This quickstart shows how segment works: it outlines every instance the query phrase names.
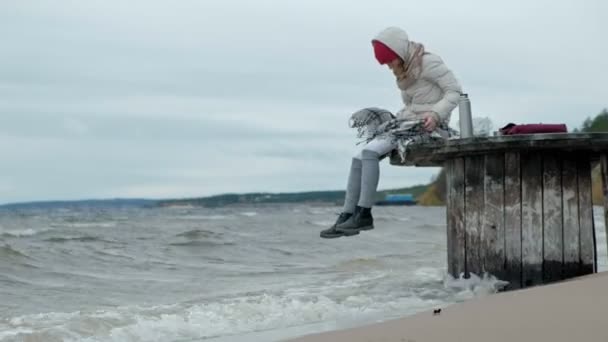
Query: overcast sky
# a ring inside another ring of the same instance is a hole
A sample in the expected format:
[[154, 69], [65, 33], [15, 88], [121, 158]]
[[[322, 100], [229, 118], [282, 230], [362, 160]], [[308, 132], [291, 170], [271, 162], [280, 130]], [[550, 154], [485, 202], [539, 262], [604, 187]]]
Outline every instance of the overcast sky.
[[[372, 1], [288, 0], [205, 0], [191, 1], [39, 0], [35, 1], [0, 1], [0, 203], [22, 201], [122, 197], [164, 198], [202, 196], [231, 192], [271, 191], [278, 192], [343, 189], [352, 154], [357, 150], [355, 132], [346, 126], [349, 115], [362, 107], [377, 106], [396, 111], [403, 105], [391, 73], [375, 61], [369, 40], [385, 26], [399, 26], [446, 61], [471, 97], [474, 116], [489, 117], [497, 128], [507, 123], [564, 122], [572, 129], [608, 106], [608, 6], [606, 1], [434, 1], [376, 0]], [[428, 182], [438, 169], [397, 167], [382, 163], [380, 189]], [[455, 109], [451, 123], [455, 126], [459, 112]]]

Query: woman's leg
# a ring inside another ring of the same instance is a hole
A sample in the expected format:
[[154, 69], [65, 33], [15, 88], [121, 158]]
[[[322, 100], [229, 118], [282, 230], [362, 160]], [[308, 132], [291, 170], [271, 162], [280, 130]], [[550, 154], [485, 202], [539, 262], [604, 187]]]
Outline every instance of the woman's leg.
[[361, 191], [358, 203], [358, 206], [365, 208], [371, 208], [375, 201], [375, 197], [380, 175], [379, 161], [382, 156], [389, 153], [396, 148], [396, 144], [392, 143], [390, 139], [374, 139], [364, 147], [361, 153], [362, 170], [361, 183]]
[[359, 232], [353, 232], [350, 234], [343, 233], [336, 230], [336, 226], [348, 220], [353, 214], [359, 200], [361, 187], [362, 163], [361, 159], [354, 157], [351, 162], [351, 167], [349, 173], [346, 190], [343, 210], [340, 214], [335, 223], [330, 227], [321, 231], [319, 235], [323, 238], [337, 238], [345, 235], [355, 235]]
[[[379, 179], [379, 158], [397, 147], [388, 140], [375, 139], [366, 145], [352, 160], [347, 185], [343, 210], [336, 222], [329, 228], [321, 231], [320, 236], [323, 238], [334, 238], [359, 234], [359, 229], [363, 225], [368, 229], [373, 228], [373, 219], [371, 216], [371, 206], [373, 205], [375, 194]], [[336, 230], [337, 226], [347, 229], [343, 231]]]
[[347, 184], [343, 212], [348, 213], [353, 213], [357, 205], [368, 208], [372, 206], [374, 201], [375, 193], [379, 180], [379, 161], [380, 157], [392, 151], [397, 146], [386, 139], [374, 139], [367, 144], [363, 148], [352, 160]]
[[347, 220], [340, 224], [336, 225], [336, 229], [346, 235], [353, 235], [357, 233], [361, 230], [373, 229], [373, 218], [371, 214], [371, 208], [374, 204], [376, 192], [379, 181], [379, 166], [380, 158], [394, 149], [397, 146], [388, 139], [374, 139], [363, 148], [361, 152], [357, 157], [360, 157], [362, 166], [361, 171], [361, 187], [358, 204], [355, 208], [354, 214]]
[[354, 213], [355, 208], [359, 201], [361, 189], [362, 163], [362, 160], [354, 157], [351, 162], [351, 166], [348, 178], [345, 197], [343, 211], [345, 213]]

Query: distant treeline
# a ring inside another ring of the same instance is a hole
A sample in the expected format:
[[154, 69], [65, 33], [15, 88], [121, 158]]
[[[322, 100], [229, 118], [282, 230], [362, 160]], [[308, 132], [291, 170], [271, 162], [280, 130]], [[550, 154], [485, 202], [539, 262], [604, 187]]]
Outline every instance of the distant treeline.
[[[160, 206], [189, 206], [218, 207], [227, 205], [244, 204], [292, 203], [330, 203], [338, 205], [343, 204], [345, 193], [344, 191], [317, 191], [314, 192], [276, 193], [257, 193], [235, 194], [225, 194], [207, 197], [182, 199], [164, 200], [157, 203]], [[407, 193], [411, 194], [416, 198], [426, 191], [428, 185], [419, 185], [412, 187], [380, 191], [376, 194], [378, 200], [382, 199], [388, 194]]]
[[608, 109], [604, 109], [592, 119], [591, 117], [587, 117], [583, 123], [580, 129], [576, 128], [575, 127], [574, 132], [582, 132], [591, 133], [604, 132], [608, 132]]
[[157, 202], [156, 200], [141, 199], [102, 199], [100, 200], [85, 200], [63, 201], [50, 201], [28, 202], [15, 203], [0, 205], [0, 209], [34, 209], [83, 208], [128, 208], [133, 207], [137, 208], [144, 207], [151, 207], [155, 206]]

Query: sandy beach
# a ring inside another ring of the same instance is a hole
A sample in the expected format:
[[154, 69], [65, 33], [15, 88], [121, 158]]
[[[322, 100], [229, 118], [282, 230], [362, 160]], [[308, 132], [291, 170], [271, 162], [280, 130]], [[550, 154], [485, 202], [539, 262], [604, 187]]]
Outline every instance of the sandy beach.
[[441, 308], [441, 313], [437, 315], [433, 311], [420, 313], [409, 317], [351, 329], [311, 335], [292, 340], [292, 342], [322, 342], [326, 341], [373, 342], [434, 342], [445, 341], [458, 342], [462, 341], [475, 342], [549, 341], [553, 342], [592, 341], [608, 342], [608, 329], [605, 325], [608, 308], [608, 272], [605, 272], [560, 283], [493, 295]]

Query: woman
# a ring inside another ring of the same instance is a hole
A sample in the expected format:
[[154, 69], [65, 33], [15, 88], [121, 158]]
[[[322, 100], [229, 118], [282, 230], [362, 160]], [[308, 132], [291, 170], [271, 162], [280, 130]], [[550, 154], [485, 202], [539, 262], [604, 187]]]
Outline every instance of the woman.
[[[405, 31], [396, 27], [389, 27], [378, 34], [372, 41], [375, 56], [380, 65], [387, 65], [394, 75], [405, 106], [396, 115], [398, 120], [423, 120], [425, 129], [430, 132], [436, 130], [439, 125], [447, 126], [452, 111], [457, 105], [461, 90], [459, 83], [440, 57], [425, 51], [423, 45], [409, 40]], [[352, 160], [347, 186], [344, 207], [336, 222], [328, 229], [321, 231], [321, 238], [332, 238], [356, 235], [362, 230], [374, 229], [371, 211], [379, 179], [379, 160], [397, 147], [395, 140], [378, 137], [369, 142]]]

